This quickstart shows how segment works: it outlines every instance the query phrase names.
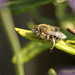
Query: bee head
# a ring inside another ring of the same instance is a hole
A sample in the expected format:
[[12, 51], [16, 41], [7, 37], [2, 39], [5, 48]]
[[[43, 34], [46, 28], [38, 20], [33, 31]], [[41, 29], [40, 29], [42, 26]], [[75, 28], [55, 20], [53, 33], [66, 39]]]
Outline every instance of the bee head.
[[33, 34], [37, 34], [39, 31], [39, 30], [38, 26], [33, 26], [35, 27], [31, 29], [31, 30]]

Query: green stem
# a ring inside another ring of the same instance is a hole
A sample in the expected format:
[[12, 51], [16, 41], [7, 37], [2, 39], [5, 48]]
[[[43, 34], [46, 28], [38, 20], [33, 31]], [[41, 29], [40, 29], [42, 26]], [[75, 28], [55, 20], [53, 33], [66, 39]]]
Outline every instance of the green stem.
[[24, 75], [23, 63], [22, 65], [21, 61], [22, 63], [22, 56], [19, 56], [19, 53], [21, 49], [19, 42], [19, 41], [16, 34], [14, 30], [14, 26], [11, 15], [10, 11], [8, 7], [5, 7], [1, 9], [0, 13], [3, 24], [3, 28], [4, 28], [6, 34], [9, 41], [10, 46], [11, 44], [11, 48], [14, 56], [14, 53], [16, 55], [16, 59], [17, 61], [15, 65], [16, 71], [16, 75]]

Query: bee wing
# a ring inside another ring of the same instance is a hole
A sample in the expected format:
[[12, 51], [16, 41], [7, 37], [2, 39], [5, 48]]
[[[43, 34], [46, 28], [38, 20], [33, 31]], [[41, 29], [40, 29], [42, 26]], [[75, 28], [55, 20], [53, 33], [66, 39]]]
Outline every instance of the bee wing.
[[55, 29], [55, 31], [60, 31], [62, 29], [60, 27], [54, 26], [50, 26], [50, 27]]
[[61, 32], [57, 32], [51, 31], [47, 31], [48, 34], [59, 38], [64, 39], [66, 38], [66, 35]]

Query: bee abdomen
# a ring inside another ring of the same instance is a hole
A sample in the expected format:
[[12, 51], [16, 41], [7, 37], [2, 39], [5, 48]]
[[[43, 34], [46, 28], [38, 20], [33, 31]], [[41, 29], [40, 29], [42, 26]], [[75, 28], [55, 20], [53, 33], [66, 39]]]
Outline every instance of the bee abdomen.
[[50, 38], [50, 39], [54, 38], [56, 41], [60, 41], [62, 39], [59, 37], [51, 35]]
[[60, 41], [61, 39], [62, 38], [56, 37], [56, 41]]

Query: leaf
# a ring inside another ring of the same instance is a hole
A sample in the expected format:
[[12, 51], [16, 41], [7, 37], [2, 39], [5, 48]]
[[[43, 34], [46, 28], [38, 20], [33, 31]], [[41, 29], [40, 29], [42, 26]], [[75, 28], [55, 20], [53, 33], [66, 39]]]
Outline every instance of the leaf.
[[[44, 40], [39, 38], [38, 37], [38, 36], [31, 34], [33, 33], [29, 30], [27, 30], [19, 28], [15, 28], [16, 31], [22, 36], [33, 41], [33, 42], [28, 43], [21, 51], [19, 55], [22, 55], [23, 60], [22, 63], [25, 63], [29, 61], [33, 58], [47, 49], [51, 47], [51, 41], [42, 41]], [[67, 42], [65, 42], [62, 40], [57, 43], [55, 45], [56, 48], [63, 51], [68, 53], [72, 55], [75, 55], [75, 47], [74, 49], [73, 45], [71, 45]], [[12, 60], [13, 63], [16, 63], [15, 55]], [[44, 44], [41, 43], [43, 42]], [[34, 41], [35, 41], [35, 42], [34, 43]], [[74, 41], [74, 43], [75, 43], [75, 42]]]
[[75, 55], [75, 48], [70, 45], [67, 43], [63, 41], [58, 42], [55, 46], [56, 48], [68, 53], [72, 55]]
[[52, 68], [50, 68], [48, 73], [50, 74], [48, 75], [57, 75], [54, 69]]
[[[33, 41], [39, 42], [43, 43], [42, 42], [51, 47], [51, 41], [43, 41], [43, 39], [38, 38], [38, 36], [33, 35], [31, 31], [29, 30], [28, 30], [17, 28], [14, 29], [22, 36]], [[75, 55], [75, 48], [68, 44], [62, 40], [57, 43], [55, 45], [56, 48], [61, 50], [70, 54]]]
[[[31, 42], [27, 44], [24, 46], [24, 49], [23, 47], [19, 55], [21, 54], [23, 59], [22, 63], [25, 63], [29, 61], [33, 58], [41, 53], [49, 48], [50, 47], [46, 45], [38, 42]], [[13, 63], [16, 63], [15, 55], [12, 60]]]
[[15, 28], [16, 31], [22, 36], [33, 41], [40, 42], [42, 43], [43, 42], [48, 45], [51, 47], [51, 41], [46, 41], [44, 42], [43, 39], [39, 38], [38, 37], [38, 36], [32, 34], [32, 31], [19, 28]]
[[28, 11], [37, 7], [41, 5], [44, 5], [51, 2], [54, 2], [56, 0], [26, 0], [22, 1], [12, 1], [5, 4], [6, 6], [7, 4], [10, 8], [12, 13], [15, 14], [20, 14]]
[[65, 42], [75, 48], [75, 40], [68, 40]]
[[61, 3], [66, 1], [68, 0], [56, 0], [56, 2]]

